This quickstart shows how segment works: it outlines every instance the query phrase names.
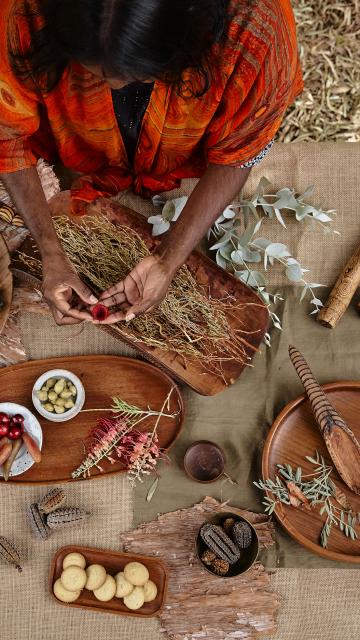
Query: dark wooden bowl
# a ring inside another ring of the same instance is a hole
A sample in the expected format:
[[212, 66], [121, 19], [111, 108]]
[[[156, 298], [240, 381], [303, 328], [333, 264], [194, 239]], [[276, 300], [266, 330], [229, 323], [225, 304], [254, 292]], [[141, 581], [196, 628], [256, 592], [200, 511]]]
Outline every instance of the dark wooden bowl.
[[211, 522], [209, 523], [221, 526], [227, 518], [232, 518], [238, 522], [246, 522], [250, 527], [252, 531], [252, 540], [251, 544], [247, 549], [241, 550], [241, 554], [240, 558], [237, 562], [230, 566], [229, 572], [224, 576], [220, 576], [214, 572], [210, 566], [204, 564], [201, 559], [203, 552], [207, 549], [207, 545], [203, 541], [200, 535], [200, 531], [203, 525], [200, 528], [196, 540], [196, 555], [203, 568], [210, 573], [220, 578], [232, 578], [242, 574], [249, 570], [256, 561], [259, 550], [259, 541], [256, 530], [250, 522], [244, 518], [232, 512], [218, 513], [210, 520], [204, 523]]
[[[77, 546], [72, 545], [59, 549], [54, 556], [50, 570], [49, 583], [49, 591], [59, 605], [75, 608], [82, 608], [98, 612], [129, 616], [141, 618], [148, 618], [158, 615], [163, 606], [167, 591], [168, 576], [166, 567], [158, 558], [100, 549]], [[90, 590], [83, 589], [79, 598], [73, 603], [64, 603], [57, 599], [53, 592], [53, 586], [56, 580], [61, 577], [63, 561], [66, 555], [73, 552], [79, 552], [85, 557], [87, 565], [94, 564], [103, 565], [108, 573], [114, 576], [123, 569], [127, 563], [136, 561], [144, 564], [149, 569], [150, 579], [154, 581], [158, 588], [156, 600], [144, 604], [142, 608], [136, 611], [129, 610], [120, 598], [115, 597], [107, 602], [98, 601]]]
[[214, 482], [220, 478], [224, 472], [226, 461], [225, 455], [223, 451], [216, 443], [204, 440], [193, 442], [186, 451], [183, 462], [185, 471], [189, 478], [198, 482], [205, 483], [209, 483]]

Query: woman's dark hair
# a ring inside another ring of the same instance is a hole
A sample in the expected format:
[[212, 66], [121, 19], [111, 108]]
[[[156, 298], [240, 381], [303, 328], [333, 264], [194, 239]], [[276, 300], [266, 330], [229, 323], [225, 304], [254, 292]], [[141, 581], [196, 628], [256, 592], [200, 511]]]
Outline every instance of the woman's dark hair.
[[[16, 74], [23, 80], [32, 79], [42, 90], [49, 91], [56, 86], [66, 66], [72, 61], [93, 65], [100, 65], [106, 75], [123, 79], [128, 82], [158, 79], [177, 86], [181, 92], [202, 95], [209, 87], [211, 80], [211, 71], [208, 64], [207, 55], [213, 44], [220, 41], [225, 28], [227, 0], [37, 0], [36, 11], [32, 0], [24, 0], [22, 13], [31, 21], [31, 45], [25, 52], [14, 46], [14, 37], [9, 38], [9, 46], [12, 64]], [[195, 89], [184, 86], [183, 73], [186, 68], [196, 69], [199, 77]], [[40, 16], [44, 26], [37, 28]]]

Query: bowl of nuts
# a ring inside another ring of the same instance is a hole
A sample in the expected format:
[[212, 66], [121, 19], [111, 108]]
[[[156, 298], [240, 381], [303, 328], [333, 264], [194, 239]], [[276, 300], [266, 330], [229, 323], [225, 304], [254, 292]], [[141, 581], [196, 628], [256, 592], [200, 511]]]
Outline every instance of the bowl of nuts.
[[81, 410], [85, 401], [85, 391], [82, 383], [78, 377], [70, 371], [59, 369], [55, 369], [42, 374], [35, 382], [32, 392], [32, 399], [35, 409], [45, 418], [51, 421], [58, 422], [63, 422], [74, 418]]
[[204, 569], [213, 574], [225, 578], [229, 578], [237, 576], [248, 571], [258, 558], [259, 542], [255, 528], [248, 520], [232, 512], [217, 513], [213, 518], [202, 525], [196, 539], [196, 554]]

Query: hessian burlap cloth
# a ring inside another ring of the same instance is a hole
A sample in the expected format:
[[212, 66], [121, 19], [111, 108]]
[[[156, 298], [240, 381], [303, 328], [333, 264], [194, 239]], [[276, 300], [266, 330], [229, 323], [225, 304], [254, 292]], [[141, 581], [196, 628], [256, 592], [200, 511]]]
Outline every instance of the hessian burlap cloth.
[[[68, 485], [69, 501], [85, 507], [94, 514], [86, 526], [56, 534], [46, 543], [31, 540], [24, 518], [24, 506], [43, 491], [10, 486], [1, 490], [0, 533], [9, 536], [28, 550], [29, 560], [21, 577], [11, 568], [1, 566], [0, 600], [1, 640], [75, 640], [89, 638], [108, 640], [117, 637], [127, 640], [159, 640], [163, 637], [156, 621], [139, 622], [133, 619], [63, 608], [51, 599], [47, 591], [47, 576], [52, 553], [61, 545], [74, 542], [114, 549], [119, 547], [119, 533], [136, 523], [154, 518], [157, 514], [193, 504], [210, 492], [215, 498], [232, 501], [236, 505], [257, 510], [261, 510], [260, 497], [251, 482], [258, 477], [262, 443], [274, 418], [287, 402], [302, 392], [301, 386], [293, 372], [287, 356], [288, 343], [293, 342], [310, 360], [314, 372], [322, 383], [360, 377], [360, 321], [353, 304], [334, 332], [324, 329], [308, 316], [307, 304], [298, 305], [298, 291], [286, 284], [279, 272], [270, 279], [285, 299], [277, 309], [283, 321], [283, 332], [272, 330], [272, 349], [263, 348], [255, 359], [255, 368], [247, 370], [233, 387], [215, 398], [204, 398], [184, 389], [187, 414], [186, 423], [181, 437], [171, 453], [172, 465], [163, 467], [158, 489], [150, 503], [145, 500], [148, 484], [138, 487], [132, 496], [125, 478], [118, 477]], [[287, 232], [271, 222], [264, 224], [264, 235], [274, 240], [285, 241], [304, 267], [311, 269], [311, 281], [332, 285], [338, 273], [360, 240], [359, 200], [360, 145], [347, 143], [276, 145], [269, 157], [252, 174], [245, 193], [252, 193], [263, 174], [278, 188], [288, 186], [302, 191], [312, 183], [317, 188], [312, 199], [326, 209], [338, 209], [334, 226], [341, 231], [341, 236], [325, 235], [317, 225], [288, 221]], [[340, 566], [312, 555], [277, 529], [277, 544], [264, 560], [268, 567], [274, 567], [273, 585], [283, 598], [277, 640], [354, 640], [359, 638], [360, 618], [358, 603], [360, 573], [350, 565]], [[74, 354], [97, 353], [130, 354], [123, 344], [88, 325], [79, 333], [78, 328], [58, 328], [49, 318], [23, 313], [21, 320], [23, 339], [30, 359]], [[199, 437], [213, 439], [225, 448], [228, 461], [227, 472], [238, 481], [238, 485], [220, 482], [205, 488], [186, 479], [181, 466], [183, 454], [188, 444]], [[151, 205], [126, 193], [120, 200], [139, 211], [150, 213]], [[173, 195], [188, 193], [194, 184], [187, 180]], [[324, 300], [328, 291], [321, 289], [319, 294]]]

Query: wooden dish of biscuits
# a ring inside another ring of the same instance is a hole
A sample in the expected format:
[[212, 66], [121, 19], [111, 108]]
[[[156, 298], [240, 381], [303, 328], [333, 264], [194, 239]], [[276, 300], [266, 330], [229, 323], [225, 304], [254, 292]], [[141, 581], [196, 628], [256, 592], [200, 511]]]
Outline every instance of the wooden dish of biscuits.
[[165, 565], [157, 558], [93, 548], [74, 546], [67, 546], [58, 550], [53, 559], [49, 579], [49, 587], [51, 593], [58, 603], [67, 606], [88, 609], [94, 611], [147, 618], [157, 615], [162, 608], [166, 597], [168, 577]]

